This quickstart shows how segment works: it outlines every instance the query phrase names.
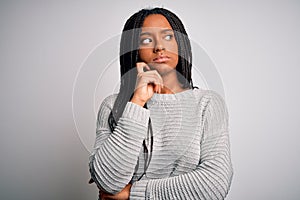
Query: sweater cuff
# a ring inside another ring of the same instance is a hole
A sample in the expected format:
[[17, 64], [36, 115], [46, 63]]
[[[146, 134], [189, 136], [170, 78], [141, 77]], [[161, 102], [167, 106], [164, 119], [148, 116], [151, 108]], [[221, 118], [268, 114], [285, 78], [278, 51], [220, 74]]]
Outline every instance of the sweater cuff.
[[142, 181], [138, 181], [134, 182], [132, 186], [131, 187], [130, 194], [130, 198], [128, 199], [132, 200], [135, 200], [148, 199], [146, 192], [147, 190], [147, 186], [148, 180], [140, 180]]
[[122, 116], [123, 117], [127, 118], [132, 119], [138, 123], [142, 124], [142, 125], [146, 126], [148, 125], [148, 121], [150, 116], [150, 112], [148, 109], [141, 107], [141, 106], [131, 102], [127, 102], [127, 103], [124, 109]]

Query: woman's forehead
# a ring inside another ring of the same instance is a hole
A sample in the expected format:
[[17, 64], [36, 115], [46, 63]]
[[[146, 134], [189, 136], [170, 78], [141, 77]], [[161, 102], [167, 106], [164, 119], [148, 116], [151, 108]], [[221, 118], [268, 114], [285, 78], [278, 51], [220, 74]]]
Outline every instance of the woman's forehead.
[[145, 29], [172, 29], [171, 25], [170, 24], [166, 18], [163, 15], [159, 14], [154, 14], [147, 16], [144, 20], [142, 28]]

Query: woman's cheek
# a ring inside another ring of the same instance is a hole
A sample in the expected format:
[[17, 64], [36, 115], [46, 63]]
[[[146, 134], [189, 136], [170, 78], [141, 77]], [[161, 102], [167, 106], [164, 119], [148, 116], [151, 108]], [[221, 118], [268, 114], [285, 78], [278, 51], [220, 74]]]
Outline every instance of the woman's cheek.
[[141, 49], [139, 53], [140, 55], [141, 60], [146, 62], [150, 62], [151, 60], [151, 55], [152, 57], [151, 50], [149, 49]]

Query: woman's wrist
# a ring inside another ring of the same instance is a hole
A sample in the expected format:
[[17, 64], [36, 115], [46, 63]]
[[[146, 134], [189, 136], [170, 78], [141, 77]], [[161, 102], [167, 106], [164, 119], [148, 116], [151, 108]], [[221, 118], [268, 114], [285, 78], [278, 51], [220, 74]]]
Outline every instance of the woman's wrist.
[[145, 102], [133, 97], [130, 101], [131, 102], [141, 106], [144, 107], [144, 106], [146, 102]]

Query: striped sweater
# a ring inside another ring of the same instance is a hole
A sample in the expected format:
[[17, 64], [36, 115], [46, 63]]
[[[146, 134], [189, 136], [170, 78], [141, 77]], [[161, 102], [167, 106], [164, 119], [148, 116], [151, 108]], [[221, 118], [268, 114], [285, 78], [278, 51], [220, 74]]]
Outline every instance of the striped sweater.
[[[227, 109], [223, 98], [214, 91], [195, 88], [172, 94], [159, 94], [155, 93], [147, 103], [147, 109], [128, 101], [123, 113], [119, 120], [115, 130], [111, 133], [108, 122], [108, 117], [118, 94], [109, 95], [101, 104], [98, 115], [95, 145], [89, 161], [90, 172], [98, 187], [109, 193], [115, 194], [122, 190], [131, 181], [130, 199], [205, 199], [209, 200], [218, 199], [224, 199], [229, 190], [233, 174], [230, 152], [228, 117]], [[153, 129], [153, 149], [149, 166], [143, 175], [145, 157], [142, 143], [148, 136], [148, 123], [150, 117]]]

